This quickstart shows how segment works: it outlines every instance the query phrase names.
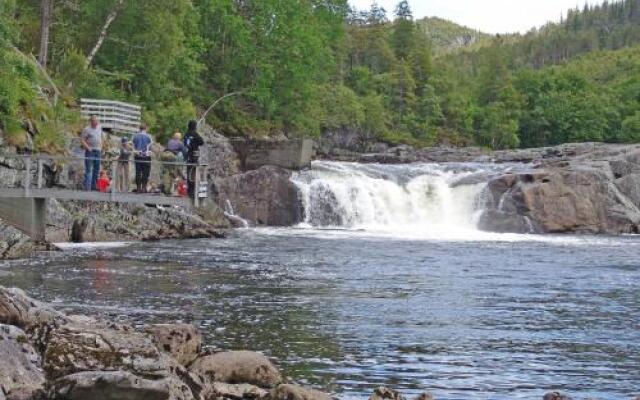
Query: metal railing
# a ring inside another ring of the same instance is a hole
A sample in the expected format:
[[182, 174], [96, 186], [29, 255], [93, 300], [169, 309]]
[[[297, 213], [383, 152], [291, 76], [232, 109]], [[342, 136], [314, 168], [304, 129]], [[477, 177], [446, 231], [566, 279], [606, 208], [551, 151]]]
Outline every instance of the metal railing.
[[[164, 204], [180, 204], [180, 201], [169, 201], [169, 199], [190, 199], [197, 208], [208, 195], [208, 187], [206, 175], [207, 165], [174, 161], [165, 161], [160, 159], [142, 160], [132, 157], [128, 160], [119, 159], [119, 156], [111, 157], [91, 158], [80, 155], [68, 156], [59, 156], [43, 154], [0, 154], [0, 166], [3, 172], [0, 176], [0, 196], [15, 196], [19, 189], [21, 197], [45, 197], [71, 199], [94, 199], [100, 201], [117, 201], [135, 202], [137, 197], [142, 202]], [[95, 161], [100, 160], [100, 169], [108, 180], [108, 188], [103, 191], [91, 191], [96, 195], [87, 197], [84, 185], [85, 177], [85, 161]], [[133, 191], [133, 185], [136, 181], [135, 168], [149, 167], [148, 179], [145, 186], [141, 192]], [[193, 196], [181, 195], [179, 185], [187, 186], [189, 181], [193, 182]]]

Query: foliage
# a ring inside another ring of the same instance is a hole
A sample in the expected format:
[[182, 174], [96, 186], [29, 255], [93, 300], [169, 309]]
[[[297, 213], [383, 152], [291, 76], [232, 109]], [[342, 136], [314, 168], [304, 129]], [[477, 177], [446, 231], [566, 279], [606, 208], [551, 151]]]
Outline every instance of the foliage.
[[[316, 137], [326, 130], [358, 130], [368, 139], [419, 146], [446, 145], [475, 145], [504, 148], [551, 145], [571, 141], [639, 142], [640, 76], [640, 0], [623, 0], [569, 11], [565, 19], [521, 35], [492, 36], [436, 18], [414, 20], [408, 1], [400, 1], [390, 13], [374, 2], [369, 10], [352, 10], [346, 0], [146, 0], [54, 1], [48, 73], [62, 93], [58, 105], [53, 105], [51, 83], [30, 57], [39, 47], [39, 0], [0, 0], [0, 128], [10, 143], [55, 151], [65, 138], [59, 132], [73, 130], [78, 118], [73, 111], [77, 97], [118, 99], [142, 104], [151, 129], [161, 141], [226, 93], [238, 93], [222, 102], [208, 115], [208, 121], [227, 135], [268, 136], [280, 135]], [[104, 34], [104, 42], [99, 41], [108, 16], [116, 16]], [[99, 51], [87, 68], [87, 56], [94, 47]]]

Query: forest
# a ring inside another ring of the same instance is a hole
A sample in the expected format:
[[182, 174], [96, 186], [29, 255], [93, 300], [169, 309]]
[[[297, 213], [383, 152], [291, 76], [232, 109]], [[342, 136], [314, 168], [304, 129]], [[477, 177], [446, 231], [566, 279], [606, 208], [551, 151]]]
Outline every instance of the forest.
[[566, 11], [563, 20], [521, 34], [487, 36], [439, 19], [415, 19], [407, 1], [400, 1], [394, 10], [385, 10], [374, 3], [369, 10], [353, 10], [345, 0], [156, 0], [152, 2], [129, 0], [1, 0], [0, 5], [0, 131], [6, 144], [54, 153], [64, 148], [65, 132], [74, 132], [80, 125], [76, 102], [82, 97], [114, 99], [143, 104], [144, 118], [161, 141], [222, 96], [229, 95], [208, 117], [208, 123], [227, 136], [276, 137], [317, 137], [326, 131], [356, 131], [369, 140], [423, 147], [441, 145], [457, 146], [476, 145], [496, 149], [542, 146], [581, 141], [640, 142], [640, 0], [626, 0]]

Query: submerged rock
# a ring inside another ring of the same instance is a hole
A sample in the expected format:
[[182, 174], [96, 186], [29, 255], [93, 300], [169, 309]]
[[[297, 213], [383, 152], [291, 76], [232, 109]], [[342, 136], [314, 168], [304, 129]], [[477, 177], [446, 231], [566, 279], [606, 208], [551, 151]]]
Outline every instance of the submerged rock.
[[154, 343], [162, 350], [170, 354], [178, 362], [184, 366], [186, 366], [196, 359], [202, 348], [202, 336], [195, 326], [188, 324], [157, 324], [148, 326], [145, 330], [151, 337]]
[[401, 393], [389, 388], [383, 387], [378, 387], [369, 398], [369, 400], [405, 400]]
[[228, 351], [205, 356], [196, 359], [190, 367], [189, 370], [205, 377], [212, 381], [216, 381], [233, 384], [246, 383], [266, 388], [273, 387], [283, 382], [283, 378], [281, 374], [268, 358], [259, 353], [248, 351]]
[[543, 396], [543, 400], [573, 400], [570, 396], [563, 394], [559, 392], [548, 392]]

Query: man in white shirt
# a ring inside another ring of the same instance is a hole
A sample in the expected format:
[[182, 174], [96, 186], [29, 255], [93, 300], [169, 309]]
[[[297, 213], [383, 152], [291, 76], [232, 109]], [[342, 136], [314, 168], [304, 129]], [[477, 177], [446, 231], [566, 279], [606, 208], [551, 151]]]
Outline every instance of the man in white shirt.
[[84, 188], [86, 191], [97, 190], [97, 181], [100, 173], [102, 142], [102, 137], [103, 133], [97, 117], [98, 116], [92, 115], [90, 119], [90, 125], [83, 129], [81, 137], [81, 144], [85, 151], [85, 165]]

